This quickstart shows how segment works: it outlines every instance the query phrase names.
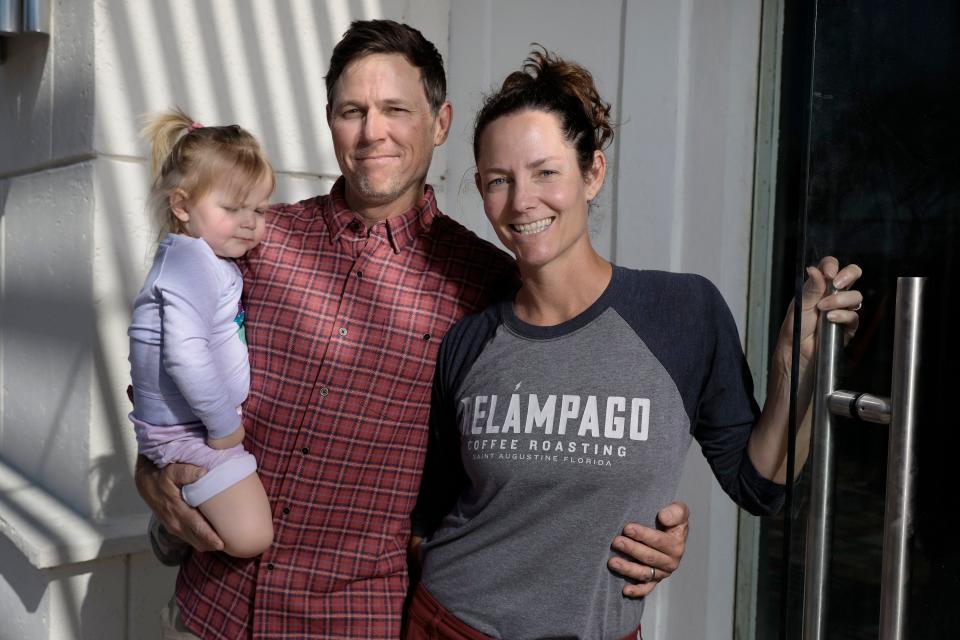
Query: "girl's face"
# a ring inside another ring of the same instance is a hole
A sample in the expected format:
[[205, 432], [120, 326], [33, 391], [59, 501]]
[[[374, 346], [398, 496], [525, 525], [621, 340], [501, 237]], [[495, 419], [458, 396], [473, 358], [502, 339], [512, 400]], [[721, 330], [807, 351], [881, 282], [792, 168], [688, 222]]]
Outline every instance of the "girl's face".
[[597, 195], [603, 183], [605, 160], [602, 152], [596, 150], [591, 168], [585, 176], [579, 168], [574, 147], [564, 138], [558, 117], [550, 113], [530, 110], [505, 116], [491, 122], [481, 135], [475, 180], [483, 199], [485, 213], [501, 241], [515, 254], [521, 269], [557, 264], [585, 255], [581, 250], [590, 248], [587, 219], [589, 201]]
[[262, 238], [264, 231], [264, 211], [273, 186], [269, 176], [264, 176], [258, 184], [246, 194], [246, 199], [240, 201], [235, 189], [227, 186], [231, 181], [220, 181], [201, 197], [195, 200], [189, 200], [184, 192], [178, 191], [171, 196], [171, 208], [175, 216], [179, 219], [190, 236], [204, 239], [217, 256], [224, 258], [239, 258], [257, 245]]

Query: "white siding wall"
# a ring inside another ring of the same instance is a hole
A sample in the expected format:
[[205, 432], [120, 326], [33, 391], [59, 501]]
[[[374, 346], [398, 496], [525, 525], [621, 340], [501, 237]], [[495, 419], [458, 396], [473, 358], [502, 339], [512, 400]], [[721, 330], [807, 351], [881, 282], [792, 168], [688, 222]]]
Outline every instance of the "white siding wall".
[[[62, 0], [54, 2], [53, 37], [23, 36], [8, 40], [6, 63], [0, 66], [0, 533], [0, 630], [0, 638], [154, 638], [155, 613], [171, 591], [173, 574], [154, 563], [143, 538], [144, 512], [131, 482], [135, 446], [126, 419], [126, 324], [132, 299], [147, 268], [152, 240], [143, 209], [148, 180], [145, 145], [136, 136], [139, 114], [179, 104], [204, 123], [240, 122], [260, 137], [279, 173], [277, 200], [293, 200], [326, 191], [338, 172], [325, 122], [323, 76], [331, 48], [352, 19], [384, 16], [411, 22], [438, 45], [448, 62], [450, 95], [455, 114], [451, 139], [436, 155], [430, 174], [445, 210], [491, 239], [474, 186], [469, 132], [480, 96], [522, 61], [534, 40], [590, 68], [622, 125], [609, 156], [612, 170], [590, 226], [596, 244], [605, 255], [624, 265], [700, 272], [717, 282], [743, 328], [745, 315], [760, 0], [606, 0], [587, 3], [574, 0], [356, 0], [262, 2], [251, 0]], [[717, 638], [732, 628], [736, 513], [694, 449], [679, 494], [693, 509], [691, 539], [681, 572], [658, 589], [648, 608], [645, 638]]]

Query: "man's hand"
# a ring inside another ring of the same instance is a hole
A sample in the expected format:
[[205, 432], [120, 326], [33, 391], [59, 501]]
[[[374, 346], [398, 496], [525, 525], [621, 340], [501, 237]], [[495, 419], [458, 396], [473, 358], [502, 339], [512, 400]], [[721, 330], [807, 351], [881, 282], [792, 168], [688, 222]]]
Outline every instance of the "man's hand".
[[206, 473], [205, 469], [193, 465], [174, 463], [159, 469], [142, 455], [137, 458], [135, 477], [137, 487], [141, 496], [170, 534], [185, 541], [198, 551], [214, 551], [223, 549], [223, 542], [211, 526], [198, 510], [187, 505], [182, 498], [180, 490], [182, 486], [196, 481]]
[[657, 514], [657, 529], [652, 529], [632, 522], [625, 526], [622, 534], [613, 539], [612, 548], [631, 559], [615, 556], [608, 560], [608, 568], [630, 580], [621, 592], [627, 597], [643, 597], [651, 593], [660, 581], [670, 576], [678, 567], [684, 552], [689, 526], [689, 509], [683, 502], [676, 501], [662, 508]]

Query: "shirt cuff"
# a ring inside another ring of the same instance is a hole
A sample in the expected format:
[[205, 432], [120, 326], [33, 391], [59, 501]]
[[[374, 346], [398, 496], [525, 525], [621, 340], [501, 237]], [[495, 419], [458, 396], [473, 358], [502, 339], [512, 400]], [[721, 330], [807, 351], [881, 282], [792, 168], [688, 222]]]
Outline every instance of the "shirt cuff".
[[785, 485], [777, 483], [761, 475], [752, 463], [748, 454], [744, 452], [740, 467], [740, 481], [744, 499], [743, 507], [753, 515], [767, 516], [776, 514], [782, 506], [785, 498]]

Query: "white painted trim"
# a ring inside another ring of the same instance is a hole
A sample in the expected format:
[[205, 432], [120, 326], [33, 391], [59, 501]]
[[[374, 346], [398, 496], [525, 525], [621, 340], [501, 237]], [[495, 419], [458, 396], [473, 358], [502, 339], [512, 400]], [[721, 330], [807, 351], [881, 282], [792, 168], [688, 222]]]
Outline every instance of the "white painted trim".
[[86, 518], [71, 509], [53, 495], [31, 481], [0, 459], [0, 532], [14, 544], [34, 567], [42, 569], [146, 551], [150, 548], [146, 532], [150, 514], [138, 514], [95, 521]]

